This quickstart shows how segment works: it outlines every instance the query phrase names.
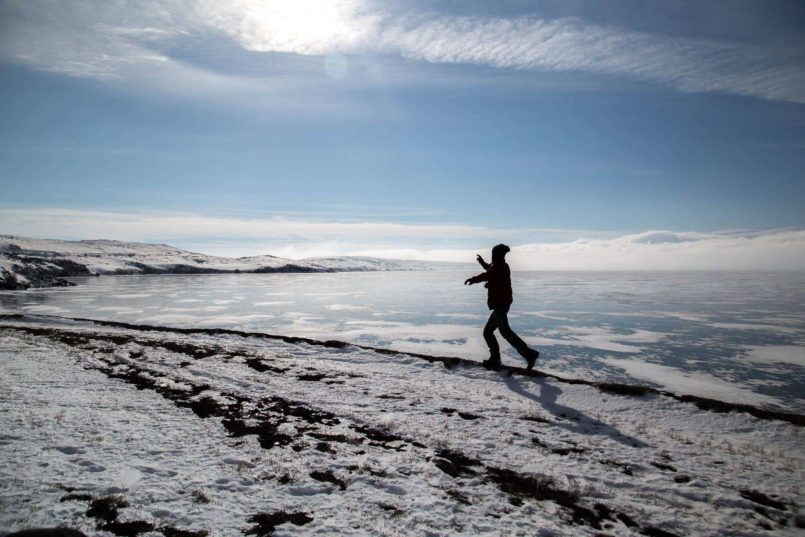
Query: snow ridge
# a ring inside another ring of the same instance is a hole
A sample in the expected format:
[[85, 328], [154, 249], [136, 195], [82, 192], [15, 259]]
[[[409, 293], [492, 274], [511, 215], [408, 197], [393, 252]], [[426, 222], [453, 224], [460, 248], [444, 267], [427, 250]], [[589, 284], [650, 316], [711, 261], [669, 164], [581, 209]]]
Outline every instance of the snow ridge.
[[167, 273], [186, 274], [248, 272], [300, 272], [437, 270], [465, 268], [465, 264], [383, 259], [367, 257], [329, 257], [294, 260], [267, 255], [236, 258], [213, 256], [186, 251], [164, 244], [152, 244], [103, 240], [68, 241], [51, 239], [39, 239], [5, 235], [0, 235], [0, 289], [20, 289], [68, 284], [63, 277], [111, 274], [163, 274]]

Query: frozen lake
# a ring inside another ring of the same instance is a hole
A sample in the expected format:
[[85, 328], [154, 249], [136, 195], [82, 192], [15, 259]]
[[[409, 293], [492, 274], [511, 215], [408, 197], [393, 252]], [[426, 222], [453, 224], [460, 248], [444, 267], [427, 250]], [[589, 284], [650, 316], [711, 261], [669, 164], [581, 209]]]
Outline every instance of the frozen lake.
[[[520, 336], [543, 353], [537, 368], [568, 376], [654, 384], [678, 392], [805, 412], [805, 273], [614, 273], [514, 272], [515, 303], [510, 314], [511, 325]], [[113, 276], [76, 279], [78, 287], [0, 293], [0, 307], [5, 311], [116, 320], [134, 323], [227, 328], [348, 341], [423, 353], [483, 359], [488, 355], [481, 333], [488, 314], [483, 286], [463, 287], [463, 280], [473, 273], [445, 272], [375, 272], [366, 273]], [[505, 363], [523, 363], [501, 339]]]

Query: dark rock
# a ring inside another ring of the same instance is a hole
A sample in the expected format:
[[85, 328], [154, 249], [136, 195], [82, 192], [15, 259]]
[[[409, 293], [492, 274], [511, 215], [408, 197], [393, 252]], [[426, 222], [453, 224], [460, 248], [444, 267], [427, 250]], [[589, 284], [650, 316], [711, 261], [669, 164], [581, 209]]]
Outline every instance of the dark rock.
[[312, 432], [308, 435], [319, 440], [331, 441], [336, 442], [354, 445], [362, 444], [364, 441], [362, 438], [354, 437], [348, 437], [342, 434], [336, 434], [316, 432]]
[[[405, 511], [396, 507], [392, 505], [381, 502], [377, 504], [382, 510], [389, 512], [392, 517], [397, 517], [403, 515]], [[449, 496], [449, 490], [448, 493]]]
[[204, 530], [195, 530], [197, 531], [176, 528], [173, 526], [163, 526], [158, 530], [166, 537], [208, 537], [208, 532]]
[[652, 465], [662, 470], [673, 472], [677, 472], [677, 469], [671, 465], [659, 462], [651, 462]]
[[204, 396], [199, 399], [190, 402], [190, 407], [196, 415], [202, 418], [207, 418], [213, 416], [222, 416], [226, 415], [225, 409], [214, 399], [208, 396]]
[[86, 513], [87, 516], [108, 522], [116, 519], [119, 515], [118, 508], [128, 507], [128, 503], [122, 497], [116, 496], [108, 496], [103, 498], [97, 499], [92, 501]]
[[3, 271], [0, 277], [0, 289], [7, 290], [22, 290], [26, 289], [31, 286], [29, 284], [25, 284], [19, 281], [14, 273]]
[[100, 528], [120, 537], [137, 537], [139, 534], [153, 531], [155, 529], [154, 525], [148, 522], [139, 520], [135, 521], [127, 521], [123, 522], [115, 520], [104, 523]]
[[564, 456], [573, 453], [584, 453], [588, 450], [574, 446], [570, 447], [563, 447], [551, 448], [552, 453]]
[[548, 419], [537, 416], [523, 416], [519, 419], [541, 423], [550, 423], [552, 422]]
[[93, 497], [89, 494], [85, 493], [70, 493], [60, 498], [59, 502], [72, 501], [91, 501]]
[[352, 424], [349, 428], [363, 435], [370, 441], [370, 445], [378, 446], [388, 449], [393, 449], [397, 451], [402, 451], [405, 445], [393, 446], [390, 444], [398, 442], [404, 443], [405, 441], [402, 437], [384, 429], [363, 425], [358, 425]]
[[340, 488], [341, 491], [346, 490], [347, 486], [347, 483], [335, 476], [331, 470], [325, 470], [323, 471], [314, 471], [310, 473], [310, 477], [318, 481], [324, 482], [328, 482], [334, 484]]
[[320, 381], [321, 379], [326, 378], [326, 374], [302, 374], [297, 376], [297, 379], [301, 381]]
[[785, 504], [766, 495], [765, 494], [755, 490], [744, 489], [740, 491], [742, 497], [747, 500], [783, 511], [787, 511], [787, 508]]
[[315, 447], [316, 450], [321, 452], [333, 454], [337, 452], [331, 447], [329, 443], [325, 442], [318, 442], [316, 446]]
[[639, 531], [648, 537], [679, 537], [678, 535], [673, 533], [654, 526], [650, 526], [643, 528]]
[[456, 478], [462, 475], [474, 475], [478, 472], [471, 467], [476, 467], [481, 466], [481, 462], [477, 459], [473, 459], [462, 454], [451, 450], [443, 449], [438, 452], [437, 456], [434, 460], [434, 464], [441, 470], [452, 477]]
[[[64, 277], [87, 276], [91, 274], [87, 267], [66, 259], [13, 254], [5, 254], [15, 261], [13, 268], [14, 274], [6, 273], [0, 281], [0, 286], [6, 289], [26, 289], [30, 287], [68, 286], [75, 285], [63, 279]], [[23, 276], [28, 280], [28, 284], [20, 283], [17, 275]]]
[[538, 500], [551, 500], [566, 507], [573, 504], [578, 500], [578, 495], [555, 486], [555, 482], [552, 477], [543, 475], [523, 475], [508, 469], [489, 467], [487, 473], [488, 477], [504, 492], [514, 495], [532, 498]]
[[260, 513], [252, 516], [247, 520], [255, 525], [244, 533], [247, 535], [255, 535], [259, 537], [272, 536], [277, 526], [290, 522], [295, 525], [300, 526], [306, 525], [314, 519], [306, 513], [302, 512], [287, 513], [282, 511], [277, 511], [272, 513]]
[[85, 534], [77, 530], [66, 528], [34, 528], [6, 534], [6, 537], [87, 537]]

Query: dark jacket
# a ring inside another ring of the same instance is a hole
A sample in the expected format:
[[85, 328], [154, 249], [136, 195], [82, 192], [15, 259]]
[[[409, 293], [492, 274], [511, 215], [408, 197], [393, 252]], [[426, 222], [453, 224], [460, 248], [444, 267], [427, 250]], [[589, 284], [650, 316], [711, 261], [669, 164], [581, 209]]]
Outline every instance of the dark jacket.
[[469, 279], [472, 283], [487, 282], [485, 286], [488, 290], [488, 295], [487, 304], [490, 310], [501, 306], [508, 306], [512, 304], [513, 300], [513, 293], [511, 283], [510, 269], [507, 263], [503, 262], [498, 262], [490, 264], [485, 272]]

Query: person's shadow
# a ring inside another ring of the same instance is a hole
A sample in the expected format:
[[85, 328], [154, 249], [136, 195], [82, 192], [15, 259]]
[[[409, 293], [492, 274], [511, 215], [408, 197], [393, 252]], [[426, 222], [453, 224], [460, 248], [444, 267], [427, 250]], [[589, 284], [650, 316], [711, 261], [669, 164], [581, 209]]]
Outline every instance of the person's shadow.
[[627, 446], [641, 448], [650, 446], [640, 440], [623, 434], [616, 428], [599, 420], [592, 418], [573, 408], [559, 404], [557, 400], [562, 391], [559, 387], [550, 383], [545, 379], [534, 379], [534, 383], [540, 386], [539, 396], [526, 390], [515, 377], [509, 377], [506, 381], [507, 386], [511, 391], [538, 403], [546, 410], [560, 419], [553, 424], [574, 433], [588, 435], [600, 435], [607, 436]]

